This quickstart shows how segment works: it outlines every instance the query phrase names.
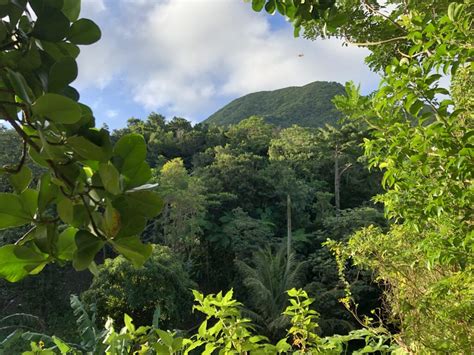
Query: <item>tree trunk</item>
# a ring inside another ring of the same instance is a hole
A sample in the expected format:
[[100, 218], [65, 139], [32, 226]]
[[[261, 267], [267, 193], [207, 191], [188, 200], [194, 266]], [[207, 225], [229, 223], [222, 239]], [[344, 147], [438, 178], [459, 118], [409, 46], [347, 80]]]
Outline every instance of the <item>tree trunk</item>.
[[338, 214], [340, 209], [340, 178], [341, 176], [339, 172], [339, 156], [337, 146], [336, 147], [335, 153], [334, 160], [335, 158], [334, 177], [334, 188], [335, 202], [336, 214]]
[[292, 232], [291, 217], [292, 219], [291, 212], [291, 198], [289, 194], [287, 194], [287, 265], [288, 265], [290, 257], [291, 252], [292, 236]]

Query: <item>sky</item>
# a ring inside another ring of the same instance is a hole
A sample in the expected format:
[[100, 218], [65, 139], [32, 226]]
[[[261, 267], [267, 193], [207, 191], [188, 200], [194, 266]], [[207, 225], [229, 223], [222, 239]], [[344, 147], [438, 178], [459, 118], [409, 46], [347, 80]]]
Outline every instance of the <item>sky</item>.
[[145, 119], [153, 111], [170, 118], [177, 116], [186, 118], [194, 123], [200, 122], [229, 102], [239, 97], [252, 92], [304, 85], [314, 81], [334, 81], [342, 83], [351, 80], [360, 85], [365, 94], [377, 89], [379, 78], [364, 65], [364, 58], [368, 52], [361, 48], [343, 46], [341, 41], [335, 39], [312, 41], [294, 37], [291, 25], [281, 16], [253, 12], [250, 5], [242, 0], [82, 0], [81, 17], [91, 18], [102, 28], [102, 40], [90, 46], [82, 46], [78, 60], [79, 76], [74, 85], [81, 94], [81, 101], [93, 108], [98, 126], [106, 123], [111, 128], [124, 127], [130, 117]]

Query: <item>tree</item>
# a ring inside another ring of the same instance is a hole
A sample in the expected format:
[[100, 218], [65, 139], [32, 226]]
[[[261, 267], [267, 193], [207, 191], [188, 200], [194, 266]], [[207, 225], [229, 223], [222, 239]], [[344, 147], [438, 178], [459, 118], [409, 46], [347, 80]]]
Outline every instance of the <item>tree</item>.
[[361, 137], [364, 132], [362, 127], [349, 124], [345, 124], [338, 129], [332, 126], [328, 125], [323, 129], [319, 129], [317, 136], [318, 146], [316, 156], [320, 161], [330, 159], [334, 165], [333, 171], [334, 181], [334, 193], [336, 213], [341, 209], [341, 179], [344, 173], [353, 167], [356, 162], [354, 158], [360, 157], [361, 153], [358, 146], [362, 140]]
[[287, 260], [287, 250], [283, 247], [279, 248], [277, 252], [273, 253], [271, 249], [267, 247], [256, 252], [253, 257], [252, 262], [253, 266], [239, 260], [235, 261], [243, 277], [243, 283], [248, 288], [249, 294], [249, 298], [253, 311], [251, 314], [263, 328], [268, 336], [276, 339], [288, 324], [287, 318], [281, 314], [286, 307], [288, 300], [286, 290], [296, 286], [300, 282], [302, 268], [304, 264], [296, 260], [294, 253], [290, 254], [290, 258]]
[[161, 238], [162, 243], [168, 246], [186, 262], [191, 262], [191, 258], [195, 250], [199, 245], [206, 212], [206, 199], [204, 187], [199, 179], [189, 175], [183, 165], [183, 162], [179, 157], [166, 163], [162, 168], [157, 179], [159, 186], [159, 191], [164, 201], [164, 207], [162, 215], [159, 220], [160, 227], [162, 233]]
[[264, 118], [253, 116], [239, 122], [237, 125], [231, 125], [227, 132], [227, 136], [229, 139], [229, 144], [231, 148], [258, 155], [266, 156], [268, 151], [269, 144], [275, 129], [272, 125], [265, 123]]
[[168, 247], [154, 245], [152, 255], [145, 264], [143, 268], [135, 268], [132, 263], [121, 256], [111, 259], [107, 259], [105, 263], [98, 267], [98, 272], [91, 285], [81, 296], [86, 305], [90, 306], [95, 303], [99, 320], [103, 324], [109, 316], [117, 320], [121, 320], [124, 313], [130, 315], [141, 325], [150, 324], [155, 314], [159, 316], [159, 321], [162, 326], [176, 327], [184, 324], [190, 314], [192, 297], [190, 288], [196, 287], [184, 269], [183, 265], [172, 251]]
[[[80, 51], [78, 46], [94, 43], [101, 38], [101, 31], [92, 20], [79, 18], [81, 0], [61, 1], [3, 1], [0, 7], [1, 16], [0, 27], [0, 118], [11, 126], [21, 141], [22, 151], [18, 163], [2, 168], [1, 173], [8, 175], [15, 191], [0, 193], [0, 229], [29, 225], [29, 231], [12, 244], [0, 246], [0, 277], [16, 282], [29, 274], [38, 274], [48, 263], [72, 260], [76, 270], [88, 269], [96, 254], [106, 244], [138, 265], [142, 265], [151, 252], [151, 247], [141, 243], [139, 236], [149, 218], [156, 216], [160, 212], [162, 201], [147, 183], [151, 176], [151, 170], [145, 161], [146, 146], [142, 137], [134, 134], [121, 137], [113, 147], [107, 130], [94, 128], [94, 117], [90, 108], [80, 103], [78, 92], [70, 85], [77, 76], [76, 58]], [[29, 159], [47, 171], [40, 177], [37, 189], [31, 187], [32, 174], [25, 163]]]

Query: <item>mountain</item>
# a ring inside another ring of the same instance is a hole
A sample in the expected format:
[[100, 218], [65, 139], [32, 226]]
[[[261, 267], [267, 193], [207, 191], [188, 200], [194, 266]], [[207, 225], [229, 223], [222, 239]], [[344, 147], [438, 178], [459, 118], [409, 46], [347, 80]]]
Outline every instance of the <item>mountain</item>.
[[335, 82], [329, 82], [318, 81], [299, 87], [289, 87], [272, 91], [265, 91], [248, 94], [231, 102], [213, 114], [203, 122], [216, 125], [226, 125], [235, 124], [253, 115], [264, 117], [267, 122], [282, 127], [288, 127], [294, 124], [307, 127], [320, 127], [327, 123], [333, 124], [340, 118], [340, 114], [335, 108], [331, 101], [334, 96], [345, 92], [343, 85]]

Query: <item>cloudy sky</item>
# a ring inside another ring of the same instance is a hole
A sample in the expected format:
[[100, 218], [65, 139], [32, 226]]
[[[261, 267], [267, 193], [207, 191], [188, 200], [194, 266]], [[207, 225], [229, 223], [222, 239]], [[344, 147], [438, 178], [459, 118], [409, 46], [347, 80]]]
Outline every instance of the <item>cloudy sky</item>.
[[199, 122], [233, 99], [252, 92], [306, 84], [318, 80], [344, 82], [350, 80], [360, 84], [364, 92], [371, 92], [378, 85], [378, 77], [367, 69], [362, 59], [368, 54], [364, 50], [352, 47], [343, 47], [338, 40], [314, 41], [293, 38], [291, 26], [279, 15], [271, 16], [265, 13], [254, 13], [249, 4], [239, 0], [83, 0], [82, 16], [93, 19], [102, 29], [102, 40], [91, 46], [83, 46], [78, 62], [80, 73], [75, 85], [81, 93], [81, 100], [93, 108], [99, 125], [105, 122], [112, 128], [123, 127], [129, 117], [145, 118], [153, 110], [168, 117], [178, 116]]

